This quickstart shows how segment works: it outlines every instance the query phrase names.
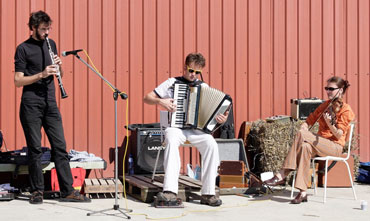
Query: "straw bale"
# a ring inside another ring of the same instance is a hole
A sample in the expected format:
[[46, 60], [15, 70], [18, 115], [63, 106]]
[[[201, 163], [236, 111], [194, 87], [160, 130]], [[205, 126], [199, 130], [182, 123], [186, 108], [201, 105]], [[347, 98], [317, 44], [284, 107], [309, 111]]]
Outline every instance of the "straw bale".
[[[351, 144], [351, 155], [353, 156], [354, 162], [354, 176], [357, 177], [358, 175], [358, 171], [360, 164], [360, 159], [358, 153], [357, 155], [358, 151], [357, 151], [359, 148], [359, 141], [360, 137], [356, 132], [356, 124], [355, 122], [355, 127], [354, 129], [353, 136]], [[344, 147], [343, 150], [344, 153], [347, 152], [348, 148], [348, 142], [347, 142]]]
[[271, 171], [276, 172], [280, 169], [285, 158], [286, 157], [291, 146], [295, 135], [298, 129], [303, 122], [304, 121], [282, 121], [268, 122], [261, 120], [253, 122], [248, 138], [248, 150], [251, 151], [254, 156], [253, 163], [254, 167], [253, 170], [258, 173], [266, 172]]

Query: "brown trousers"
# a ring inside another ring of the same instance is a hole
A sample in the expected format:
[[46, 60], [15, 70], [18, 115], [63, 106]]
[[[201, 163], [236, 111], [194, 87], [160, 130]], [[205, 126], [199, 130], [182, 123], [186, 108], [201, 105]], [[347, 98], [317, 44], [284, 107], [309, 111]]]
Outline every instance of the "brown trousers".
[[309, 131], [305, 130], [299, 130], [295, 137], [295, 139], [289, 152], [285, 160], [282, 168], [290, 170], [296, 170], [296, 179], [295, 188], [302, 190], [306, 190], [308, 186], [310, 178], [309, 170], [311, 165], [311, 158], [318, 156], [322, 157], [325, 156], [335, 156], [340, 157], [342, 154], [343, 147], [339, 144], [325, 138], [319, 136]]

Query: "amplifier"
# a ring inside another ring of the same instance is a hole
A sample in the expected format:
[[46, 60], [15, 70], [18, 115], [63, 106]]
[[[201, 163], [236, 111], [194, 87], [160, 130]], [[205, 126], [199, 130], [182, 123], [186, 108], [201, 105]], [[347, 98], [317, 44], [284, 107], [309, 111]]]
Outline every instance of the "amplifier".
[[291, 99], [291, 114], [292, 118], [301, 120], [305, 120], [309, 115], [311, 113], [321, 104], [325, 101], [317, 98], [309, 98], [307, 99]]
[[248, 171], [249, 171], [249, 167], [248, 163], [245, 149], [244, 144], [242, 139], [235, 139], [237, 138], [231, 139], [227, 139], [215, 138], [216, 141], [218, 145], [220, 162], [223, 161], [243, 161]]
[[[219, 188], [241, 188], [248, 187], [248, 183], [244, 175], [245, 171], [249, 171], [249, 167], [245, 150], [243, 140], [241, 139], [224, 139], [216, 138], [216, 143], [217, 141], [219, 151], [220, 167]], [[226, 192], [222, 194], [229, 194], [234, 191], [230, 192]]]
[[137, 128], [132, 134], [133, 142], [134, 140], [133, 146], [131, 150], [131, 154], [133, 155], [135, 164], [135, 174], [150, 174], [153, 172], [158, 150], [161, 150], [159, 159], [156, 171], [156, 174], [164, 174], [163, 160], [164, 162], [164, 148], [161, 142], [161, 132], [160, 128]]
[[266, 122], [275, 123], [273, 122], [278, 122], [283, 123], [290, 122], [290, 116], [282, 115], [276, 115], [274, 116], [273, 116], [266, 118]]

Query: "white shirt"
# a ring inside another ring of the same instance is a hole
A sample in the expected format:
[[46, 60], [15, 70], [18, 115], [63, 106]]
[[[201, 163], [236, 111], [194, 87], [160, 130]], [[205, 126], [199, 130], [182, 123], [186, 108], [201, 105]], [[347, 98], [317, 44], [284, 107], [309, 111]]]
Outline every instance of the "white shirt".
[[[154, 91], [159, 97], [163, 99], [166, 98], [173, 98], [174, 96], [174, 91], [172, 86], [173, 86], [177, 79], [175, 78], [169, 78], [158, 86], [158, 87], [154, 89]], [[207, 84], [203, 82], [202, 85], [207, 86], [208, 86]], [[196, 81], [198, 81], [197, 79]]]

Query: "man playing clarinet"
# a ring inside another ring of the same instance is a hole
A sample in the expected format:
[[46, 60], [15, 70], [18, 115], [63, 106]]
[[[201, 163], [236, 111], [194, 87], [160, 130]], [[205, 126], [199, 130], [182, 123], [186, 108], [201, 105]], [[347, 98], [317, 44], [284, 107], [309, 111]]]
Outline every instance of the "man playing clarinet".
[[54, 53], [53, 62], [49, 52], [47, 44], [45, 40], [51, 29], [51, 25], [52, 21], [48, 14], [42, 11], [31, 13], [28, 26], [32, 33], [29, 39], [18, 45], [15, 54], [15, 71], [14, 82], [17, 87], [23, 87], [20, 109], [20, 119], [24, 132], [28, 149], [29, 165], [29, 177], [32, 195], [29, 202], [32, 204], [39, 204], [43, 203], [44, 182], [41, 164], [42, 149], [41, 148], [41, 127], [43, 127], [48, 137], [52, 149], [51, 153], [55, 163], [61, 194], [61, 201], [74, 202], [90, 202], [90, 199], [82, 195], [72, 187], [73, 180], [70, 168], [63, 128], [61, 115], [57, 106], [55, 95], [54, 76], [58, 73], [63, 74], [61, 67], [62, 62], [57, 55], [57, 50], [55, 42], [50, 39], [50, 44], [51, 48]]
[[[179, 151], [179, 147], [187, 140], [198, 149], [202, 157], [202, 188], [201, 192], [202, 196], [201, 203], [211, 206], [219, 206], [223, 203], [215, 194], [215, 184], [219, 162], [218, 146], [213, 136], [200, 130], [190, 129], [183, 129], [172, 127], [168, 127], [165, 131], [165, 141], [166, 145], [164, 157], [164, 165], [165, 175], [163, 188], [163, 192], [158, 193], [156, 200], [169, 203], [176, 202], [178, 190], [178, 181], [181, 165]], [[186, 58], [182, 77], [170, 78], [164, 82], [144, 97], [144, 102], [153, 105], [158, 104], [170, 112], [174, 112], [176, 109], [174, 102], [174, 95], [173, 86], [175, 82], [184, 84], [193, 85], [206, 84], [196, 77], [201, 74], [202, 70], [205, 66], [205, 58], [199, 53], [191, 53]], [[224, 114], [218, 114], [215, 118], [218, 123], [224, 123], [227, 119], [228, 111]]]

